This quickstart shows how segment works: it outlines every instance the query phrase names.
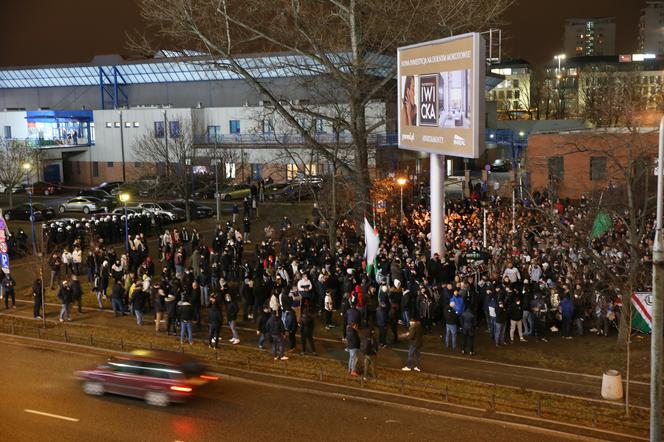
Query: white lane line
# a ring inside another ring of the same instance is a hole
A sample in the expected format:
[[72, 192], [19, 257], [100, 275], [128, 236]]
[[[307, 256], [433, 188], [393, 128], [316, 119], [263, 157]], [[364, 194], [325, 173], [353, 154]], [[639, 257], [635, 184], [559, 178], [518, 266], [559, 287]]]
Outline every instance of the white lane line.
[[24, 411], [28, 413], [40, 415], [63, 420], [73, 422], [77, 422], [80, 420], [77, 418], [73, 418], [65, 416], [43, 412], [35, 410], [28, 409], [24, 409]]

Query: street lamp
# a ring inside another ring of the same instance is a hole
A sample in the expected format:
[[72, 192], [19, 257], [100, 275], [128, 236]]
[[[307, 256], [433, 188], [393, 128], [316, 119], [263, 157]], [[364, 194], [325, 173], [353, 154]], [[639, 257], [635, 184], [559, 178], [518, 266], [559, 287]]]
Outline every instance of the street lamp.
[[557, 60], [558, 64], [557, 74], [558, 73], [561, 71], [561, 61], [565, 59], [567, 55], [563, 54], [558, 54], [554, 56], [554, 59]]
[[130, 199], [130, 197], [129, 193], [124, 192], [119, 194], [120, 201], [122, 201], [124, 205], [125, 230], [125, 249], [127, 253], [129, 251], [128, 236], [128, 226], [127, 207], [127, 203]]
[[403, 188], [406, 183], [407, 183], [407, 179], [402, 177], [401, 177], [397, 179], [397, 183], [400, 187], [400, 222], [403, 222], [404, 215], [403, 198]]
[[36, 235], [35, 231], [33, 201], [32, 202], [33, 191], [31, 187], [30, 176], [30, 172], [33, 166], [28, 162], [24, 162], [21, 166], [25, 172], [27, 181], [28, 201], [29, 206], [30, 210], [30, 215], [32, 242], [33, 256], [37, 256], [36, 243]]

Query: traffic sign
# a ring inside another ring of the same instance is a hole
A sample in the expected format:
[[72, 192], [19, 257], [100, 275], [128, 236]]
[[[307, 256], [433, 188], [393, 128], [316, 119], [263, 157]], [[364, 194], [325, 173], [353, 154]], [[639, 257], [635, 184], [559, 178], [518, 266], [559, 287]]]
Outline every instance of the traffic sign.
[[9, 258], [7, 253], [0, 253], [0, 266], [5, 273], [9, 273]]

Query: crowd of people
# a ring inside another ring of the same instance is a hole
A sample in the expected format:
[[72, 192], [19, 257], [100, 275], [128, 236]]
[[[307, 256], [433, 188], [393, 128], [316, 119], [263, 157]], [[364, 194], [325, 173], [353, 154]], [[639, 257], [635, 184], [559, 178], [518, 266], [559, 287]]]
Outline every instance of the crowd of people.
[[[475, 355], [475, 336], [483, 329], [493, 346], [525, 345], [530, 339], [545, 342], [558, 333], [565, 339], [590, 333], [607, 337], [619, 323], [623, 293], [615, 289], [607, 272], [624, 273], [627, 257], [618, 244], [627, 232], [618, 221], [606, 232], [591, 241], [579, 237], [573, 242], [575, 225], [589, 215], [586, 203], [542, 200], [526, 203], [514, 213], [498, 200], [485, 205], [474, 198], [447, 203], [446, 252], [430, 256], [430, 213], [424, 205], [408, 205], [405, 223], [389, 217], [375, 221], [381, 241], [373, 272], [367, 273], [363, 238], [350, 218], [339, 224], [336, 244], [329, 244], [316, 211], [308, 222], [294, 227], [287, 217], [267, 225], [249, 253], [246, 232], [237, 229], [232, 221], [218, 225], [206, 242], [196, 230], [185, 226], [167, 230], [154, 228], [137, 219], [131, 231], [127, 253], [119, 253], [110, 245], [123, 239], [112, 219], [75, 222], [46, 235], [54, 244], [49, 260], [51, 288], [58, 286], [57, 295], [63, 306], [59, 320], [69, 320], [70, 305], [79, 303], [82, 295], [78, 276], [85, 274], [101, 309], [111, 307], [116, 316], [134, 314], [138, 326], [144, 325], [146, 313], [154, 316], [155, 332], [178, 336], [181, 343], [193, 343], [193, 334], [207, 324], [207, 345], [218, 348], [222, 326], [228, 327], [231, 344], [239, 344], [238, 321], [254, 325], [260, 349], [269, 343], [274, 358], [283, 360], [297, 348], [297, 331], [300, 335], [300, 353], [316, 354], [314, 334], [318, 315], [327, 330], [339, 325], [349, 355], [348, 370], [352, 376], [374, 376], [374, 358], [381, 348], [406, 340], [409, 344], [408, 361], [403, 371], [420, 370], [420, 353], [427, 334], [435, 337], [446, 351]], [[146, 238], [158, 232], [158, 250], [151, 252]], [[35, 281], [34, 291], [41, 290], [41, 281]], [[606, 266], [598, 268], [597, 259], [602, 259]]]

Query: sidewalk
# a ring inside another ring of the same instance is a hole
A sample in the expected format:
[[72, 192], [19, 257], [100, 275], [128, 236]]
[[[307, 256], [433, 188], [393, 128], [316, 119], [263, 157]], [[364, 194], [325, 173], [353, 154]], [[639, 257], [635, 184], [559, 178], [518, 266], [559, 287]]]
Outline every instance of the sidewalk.
[[[533, 356], [552, 350], [546, 346], [552, 343], [537, 343], [533, 342], [513, 344], [505, 348], [497, 349], [488, 343], [489, 339], [485, 332], [480, 331], [476, 339], [477, 353], [481, 356], [467, 357], [458, 352], [445, 352], [437, 334], [428, 336], [422, 356], [422, 367], [425, 372], [459, 379], [495, 384], [601, 401], [600, 393], [602, 380], [600, 366], [597, 375], [587, 374], [494, 361], [490, 360], [491, 351], [529, 353]], [[85, 305], [82, 314], [77, 312], [76, 307], [72, 308], [72, 323], [100, 328], [121, 329], [146, 340], [155, 335], [153, 314], [146, 314], [143, 327], [137, 327], [134, 316], [114, 317], [111, 310], [100, 310]], [[318, 358], [337, 360], [341, 365], [346, 363], [348, 355], [340, 338], [340, 327], [329, 331], [320, 326], [315, 330]], [[405, 365], [408, 345], [401, 343], [395, 346], [380, 349], [377, 361], [378, 373], [382, 367], [398, 369]], [[630, 403], [636, 406], [648, 407], [649, 403], [648, 383], [636, 381], [630, 381]], [[254, 349], [259, 352], [254, 324], [239, 322], [240, 346], [246, 350]], [[17, 299], [17, 309], [0, 310], [0, 315], [16, 316], [22, 318], [32, 318], [32, 303]], [[57, 322], [60, 305], [47, 301], [47, 320]], [[203, 340], [207, 339], [207, 326], [200, 329], [194, 328], [194, 339]], [[577, 345], [594, 345], [599, 338], [593, 336], [579, 339]], [[288, 354], [292, 358], [315, 358], [309, 355], [299, 356], [300, 341], [298, 335], [297, 352]], [[224, 325], [221, 336], [225, 342], [230, 336], [230, 329]], [[179, 338], [173, 337], [174, 346], [179, 342]], [[562, 341], [558, 336], [552, 339]], [[400, 332], [406, 331], [400, 327]]]

